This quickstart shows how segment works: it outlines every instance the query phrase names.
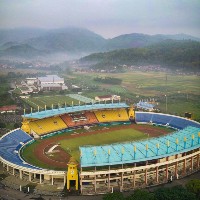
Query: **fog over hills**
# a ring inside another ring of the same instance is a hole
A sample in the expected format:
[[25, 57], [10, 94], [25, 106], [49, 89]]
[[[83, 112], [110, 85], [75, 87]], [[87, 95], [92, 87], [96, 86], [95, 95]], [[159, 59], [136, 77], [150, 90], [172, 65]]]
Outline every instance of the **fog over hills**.
[[34, 28], [16, 28], [14, 29], [0, 29], [0, 45], [1, 45], [7, 42], [22, 42], [28, 39], [38, 37], [45, 34], [48, 31], [44, 29]]
[[55, 55], [59, 58], [59, 54], [62, 55], [61, 61], [72, 58], [79, 58], [85, 55], [98, 52], [104, 52], [118, 49], [137, 48], [145, 47], [150, 45], [157, 44], [163, 41], [168, 39], [183, 40], [188, 40], [200, 41], [200, 39], [192, 36], [183, 34], [171, 35], [164, 35], [160, 34], [156, 35], [151, 35], [136, 33], [120, 35], [120, 36], [110, 39], [106, 39], [99, 35], [89, 30], [83, 28], [69, 27], [68, 28], [45, 30], [45, 29], [28, 28], [8, 29], [0, 30], [0, 57], [17, 57], [27, 59], [33, 59], [37, 57], [42, 58], [48, 58]]
[[41, 56], [45, 56], [46, 52], [36, 49], [33, 47], [27, 44], [16, 44], [18, 45], [13, 45], [3, 50], [2, 51], [0, 55], [5, 56], [15, 57], [28, 58], [26, 59], [30, 58], [31, 59], [32, 57]]
[[27, 43], [32, 46], [39, 49], [46, 50], [53, 52], [62, 52], [64, 51], [73, 53], [80, 52], [93, 52], [102, 50], [102, 49], [106, 42], [106, 40], [102, 37], [86, 29], [76, 28], [67, 28], [65, 29], [61, 29], [49, 31], [48, 33], [40, 37], [35, 38], [27, 40], [26, 43]]
[[200, 41], [200, 38], [198, 38], [188, 35], [184, 34], [168, 35], [157, 34], [155, 35], [151, 35], [136, 33], [131, 33], [133, 34], [129, 34], [121, 35], [112, 39], [108, 40], [107, 45], [107, 47], [109, 50], [120, 49], [132, 48], [143, 47], [158, 43], [168, 39], [181, 40], [189, 40]]
[[180, 69], [196, 71], [200, 71], [200, 42], [189, 40], [176, 40], [169, 39], [144, 47], [133, 48], [125, 49], [120, 49], [112, 51], [101, 53], [94, 53], [80, 59], [80, 65], [89, 67], [95, 69], [112, 69], [121, 68], [121, 66], [126, 65], [142, 66], [149, 65], [158, 65], [162, 67], [166, 67], [172, 69]]

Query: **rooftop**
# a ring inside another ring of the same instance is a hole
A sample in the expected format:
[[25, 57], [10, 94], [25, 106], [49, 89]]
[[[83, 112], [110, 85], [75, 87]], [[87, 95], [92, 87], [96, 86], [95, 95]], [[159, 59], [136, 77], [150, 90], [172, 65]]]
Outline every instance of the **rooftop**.
[[0, 107], [0, 111], [5, 111], [16, 110], [17, 109], [17, 105], [12, 105], [8, 106], [4, 106]]
[[39, 80], [42, 82], [53, 82], [64, 81], [64, 79], [59, 77], [60, 76], [54, 75], [47, 75], [44, 77], [38, 77], [38, 81]]
[[50, 117], [57, 115], [61, 115], [61, 114], [77, 112], [92, 110], [105, 109], [109, 109], [124, 108], [128, 108], [129, 106], [125, 103], [115, 103], [111, 104], [97, 104], [83, 105], [77, 106], [65, 107], [57, 109], [45, 110], [38, 112], [31, 113], [23, 115], [21, 116], [27, 118], [40, 119]]
[[81, 156], [81, 167], [101, 166], [108, 165], [115, 165], [127, 163], [135, 163], [150, 160], [157, 159], [177, 154], [186, 152], [200, 147], [200, 136], [197, 135], [200, 131], [200, 128], [189, 126], [187, 128], [174, 132], [174, 133], [159, 137], [140, 141], [121, 143], [99, 146], [91, 146], [79, 147]]

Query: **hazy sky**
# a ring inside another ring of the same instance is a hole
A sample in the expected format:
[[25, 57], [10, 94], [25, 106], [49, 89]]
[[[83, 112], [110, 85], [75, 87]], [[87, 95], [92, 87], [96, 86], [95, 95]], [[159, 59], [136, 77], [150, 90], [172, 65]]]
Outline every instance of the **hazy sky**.
[[87, 28], [101, 35], [106, 38], [110, 38], [121, 34], [130, 33], [141, 33], [152, 34], [163, 33], [168, 34], [185, 33], [200, 37], [200, 0], [0, 0], [0, 28], [32, 27], [49, 28], [57, 28], [71, 26]]

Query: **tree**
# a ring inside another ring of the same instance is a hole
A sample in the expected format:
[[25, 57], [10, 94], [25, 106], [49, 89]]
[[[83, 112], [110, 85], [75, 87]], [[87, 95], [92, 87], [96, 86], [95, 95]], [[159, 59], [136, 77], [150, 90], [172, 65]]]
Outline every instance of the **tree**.
[[130, 196], [126, 198], [128, 199], [126, 200], [156, 200], [156, 198], [155, 198], [153, 193], [148, 193], [150, 192], [143, 190], [137, 189], [133, 192], [135, 193]]
[[122, 193], [118, 192], [113, 192], [115, 193], [110, 193], [106, 194], [103, 196], [103, 200], [124, 200], [125, 199]]
[[15, 129], [20, 127], [21, 126], [17, 123], [15, 123], [14, 126]]
[[196, 200], [196, 198], [194, 194], [190, 192], [186, 189], [180, 185], [181, 186], [177, 186], [170, 188], [162, 188], [158, 189], [154, 192], [155, 196], [156, 199], [159, 200]]
[[186, 188], [188, 191], [193, 193], [196, 194], [197, 199], [198, 198], [200, 198], [200, 180], [198, 179], [194, 179], [187, 182], [189, 183], [186, 184]]
[[0, 128], [6, 128], [6, 124], [1, 122], [0, 123]]

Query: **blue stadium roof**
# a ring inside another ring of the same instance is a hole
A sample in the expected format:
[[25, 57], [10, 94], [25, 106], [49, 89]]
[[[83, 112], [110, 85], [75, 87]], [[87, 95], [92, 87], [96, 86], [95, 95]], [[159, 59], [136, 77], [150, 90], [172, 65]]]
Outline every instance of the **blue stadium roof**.
[[[92, 146], [80, 147], [81, 159], [81, 167], [101, 166], [108, 165], [115, 165], [127, 163], [135, 163], [148, 160], [157, 159], [173, 155], [189, 151], [200, 147], [200, 138], [197, 134], [200, 132], [200, 128], [189, 126], [189, 127], [161, 137], [135, 142], [120, 143], [108, 145], [100, 146]], [[186, 141], [183, 139], [186, 138]], [[178, 140], [178, 144], [176, 143]]]
[[61, 115], [61, 114], [77, 112], [92, 110], [105, 109], [109, 109], [124, 108], [128, 108], [129, 106], [125, 103], [115, 103], [111, 104], [97, 104], [85, 105], [66, 107], [57, 109], [47, 110], [45, 112], [45, 110], [38, 112], [36, 112], [28, 114], [22, 115], [22, 117], [37, 119], [40, 119], [57, 115]]

